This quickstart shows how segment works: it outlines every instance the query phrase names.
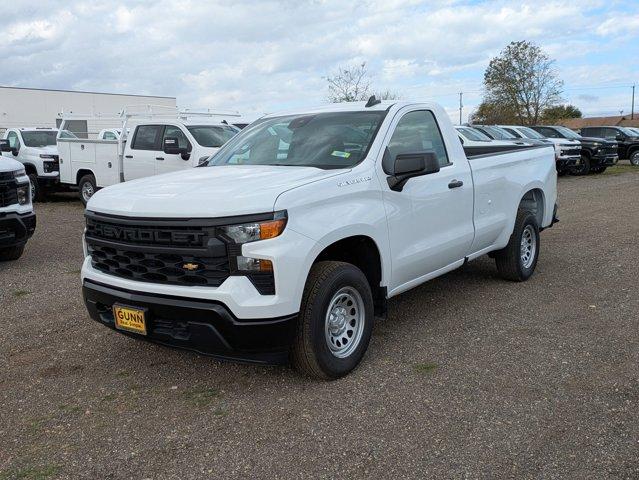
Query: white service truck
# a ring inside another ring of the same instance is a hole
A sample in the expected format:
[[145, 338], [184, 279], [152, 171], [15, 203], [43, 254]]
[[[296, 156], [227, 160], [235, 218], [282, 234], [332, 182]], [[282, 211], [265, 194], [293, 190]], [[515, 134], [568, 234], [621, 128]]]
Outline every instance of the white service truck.
[[5, 131], [4, 138], [9, 144], [2, 153], [4, 157], [11, 158], [23, 164], [30, 181], [32, 190], [32, 196], [34, 200], [41, 200], [45, 197], [47, 192], [57, 188], [59, 183], [59, 171], [58, 152], [56, 144], [56, 138], [60, 133], [64, 136], [68, 132], [60, 132], [54, 128], [32, 127], [30, 128], [10, 128]]
[[[34, 233], [36, 225], [36, 218], [33, 208], [31, 197], [31, 189], [29, 179], [22, 164], [17, 161], [8, 158], [0, 157], [0, 261], [16, 260], [21, 256], [28, 240]], [[9, 141], [0, 139], [0, 151], [10, 151]]]
[[[60, 183], [66, 185], [78, 186], [81, 200], [85, 204], [98, 189], [121, 182], [194, 167], [207, 159], [240, 130], [236, 127], [222, 122], [211, 122], [211, 116], [234, 116], [234, 114], [193, 113], [138, 111], [125, 109], [118, 118], [122, 124], [121, 128], [104, 129], [98, 133], [98, 139], [56, 138], [60, 160]], [[62, 130], [68, 121], [87, 118], [86, 116], [62, 114]], [[100, 117], [105, 122], [107, 117]]]
[[380, 101], [373, 97], [367, 102], [347, 103], [267, 115], [241, 131], [200, 168], [116, 185], [99, 191], [87, 204], [82, 273], [83, 297], [90, 316], [100, 323], [134, 337], [225, 358], [272, 363], [291, 361], [300, 371], [327, 380], [345, 375], [359, 364], [368, 346], [375, 317], [385, 316], [387, 299], [487, 254], [495, 258], [499, 275], [511, 281], [525, 281], [534, 273], [540, 250], [540, 231], [556, 222], [557, 177], [552, 145], [520, 146], [494, 153], [463, 147], [444, 109], [435, 103]]

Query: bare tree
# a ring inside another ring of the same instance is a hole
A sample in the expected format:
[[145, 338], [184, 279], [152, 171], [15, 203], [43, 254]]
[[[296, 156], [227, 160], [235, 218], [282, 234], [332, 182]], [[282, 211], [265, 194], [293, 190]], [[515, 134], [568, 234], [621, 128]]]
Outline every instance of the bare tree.
[[359, 65], [347, 67], [339, 67], [337, 72], [333, 75], [327, 77], [328, 87], [328, 100], [335, 103], [358, 101], [367, 99], [370, 94], [370, 80], [366, 66], [366, 61]]
[[484, 76], [485, 97], [484, 103], [498, 107], [509, 112], [513, 112], [520, 124], [534, 124], [538, 122], [543, 111], [556, 105], [561, 101], [561, 94], [563, 83], [557, 76], [552, 60], [535, 44], [525, 41], [510, 43], [499, 55], [491, 60]]
[[402, 97], [397, 93], [388, 89], [375, 93], [376, 98], [382, 100], [398, 100]]

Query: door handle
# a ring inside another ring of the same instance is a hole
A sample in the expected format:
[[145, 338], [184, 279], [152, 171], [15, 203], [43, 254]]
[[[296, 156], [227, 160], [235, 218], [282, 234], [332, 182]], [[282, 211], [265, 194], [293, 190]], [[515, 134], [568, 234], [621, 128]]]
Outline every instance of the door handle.
[[448, 187], [449, 189], [458, 188], [462, 186], [463, 186], [463, 181], [459, 180], [452, 180], [448, 185]]
[[125, 158], [131, 159], [134, 157], [131, 155], [126, 155]]
[[164, 159], [164, 157], [156, 157], [156, 160], [163, 161]]

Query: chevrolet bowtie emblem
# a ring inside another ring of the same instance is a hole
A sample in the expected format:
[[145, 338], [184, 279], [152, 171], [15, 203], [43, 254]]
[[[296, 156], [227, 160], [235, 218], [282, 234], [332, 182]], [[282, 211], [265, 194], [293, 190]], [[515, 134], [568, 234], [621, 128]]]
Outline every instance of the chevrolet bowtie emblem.
[[182, 268], [189, 271], [194, 271], [198, 269], [199, 268], [199, 264], [191, 263], [186, 263], [182, 265]]

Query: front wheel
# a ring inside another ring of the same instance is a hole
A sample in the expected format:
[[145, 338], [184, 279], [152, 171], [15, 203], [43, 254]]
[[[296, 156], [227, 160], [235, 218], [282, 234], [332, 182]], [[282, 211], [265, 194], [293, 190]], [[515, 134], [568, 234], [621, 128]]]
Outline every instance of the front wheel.
[[40, 202], [44, 201], [46, 196], [43, 188], [39, 185], [37, 175], [35, 174], [29, 174], [28, 177], [30, 182], [31, 192], [31, 197], [33, 202]]
[[15, 260], [19, 259], [22, 255], [24, 251], [25, 245], [16, 246], [7, 248], [0, 249], [0, 261], [8, 261]]
[[587, 175], [591, 170], [591, 164], [590, 159], [587, 155], [582, 155], [578, 164], [573, 167], [572, 172], [573, 175]]
[[367, 350], [373, 328], [374, 310], [371, 289], [363, 272], [353, 265], [347, 263], [332, 261], [317, 262], [311, 270], [305, 286], [296, 332], [291, 351], [291, 362], [296, 369], [312, 377], [323, 379], [334, 379], [344, 376], [357, 367]]
[[630, 157], [630, 161], [631, 165], [635, 166], [639, 166], [639, 150], [635, 151], [635, 153], [634, 151]]
[[83, 204], [86, 206], [91, 197], [94, 195], [97, 189], [95, 178], [93, 174], [87, 174], [82, 177], [79, 182], [78, 185], [80, 193], [80, 198]]
[[535, 216], [532, 212], [525, 210], [520, 210], [517, 215], [513, 232], [506, 247], [494, 253], [497, 269], [501, 277], [508, 280], [519, 282], [524, 281], [531, 277], [534, 272], [538, 259], [540, 248], [540, 239], [538, 222]]

